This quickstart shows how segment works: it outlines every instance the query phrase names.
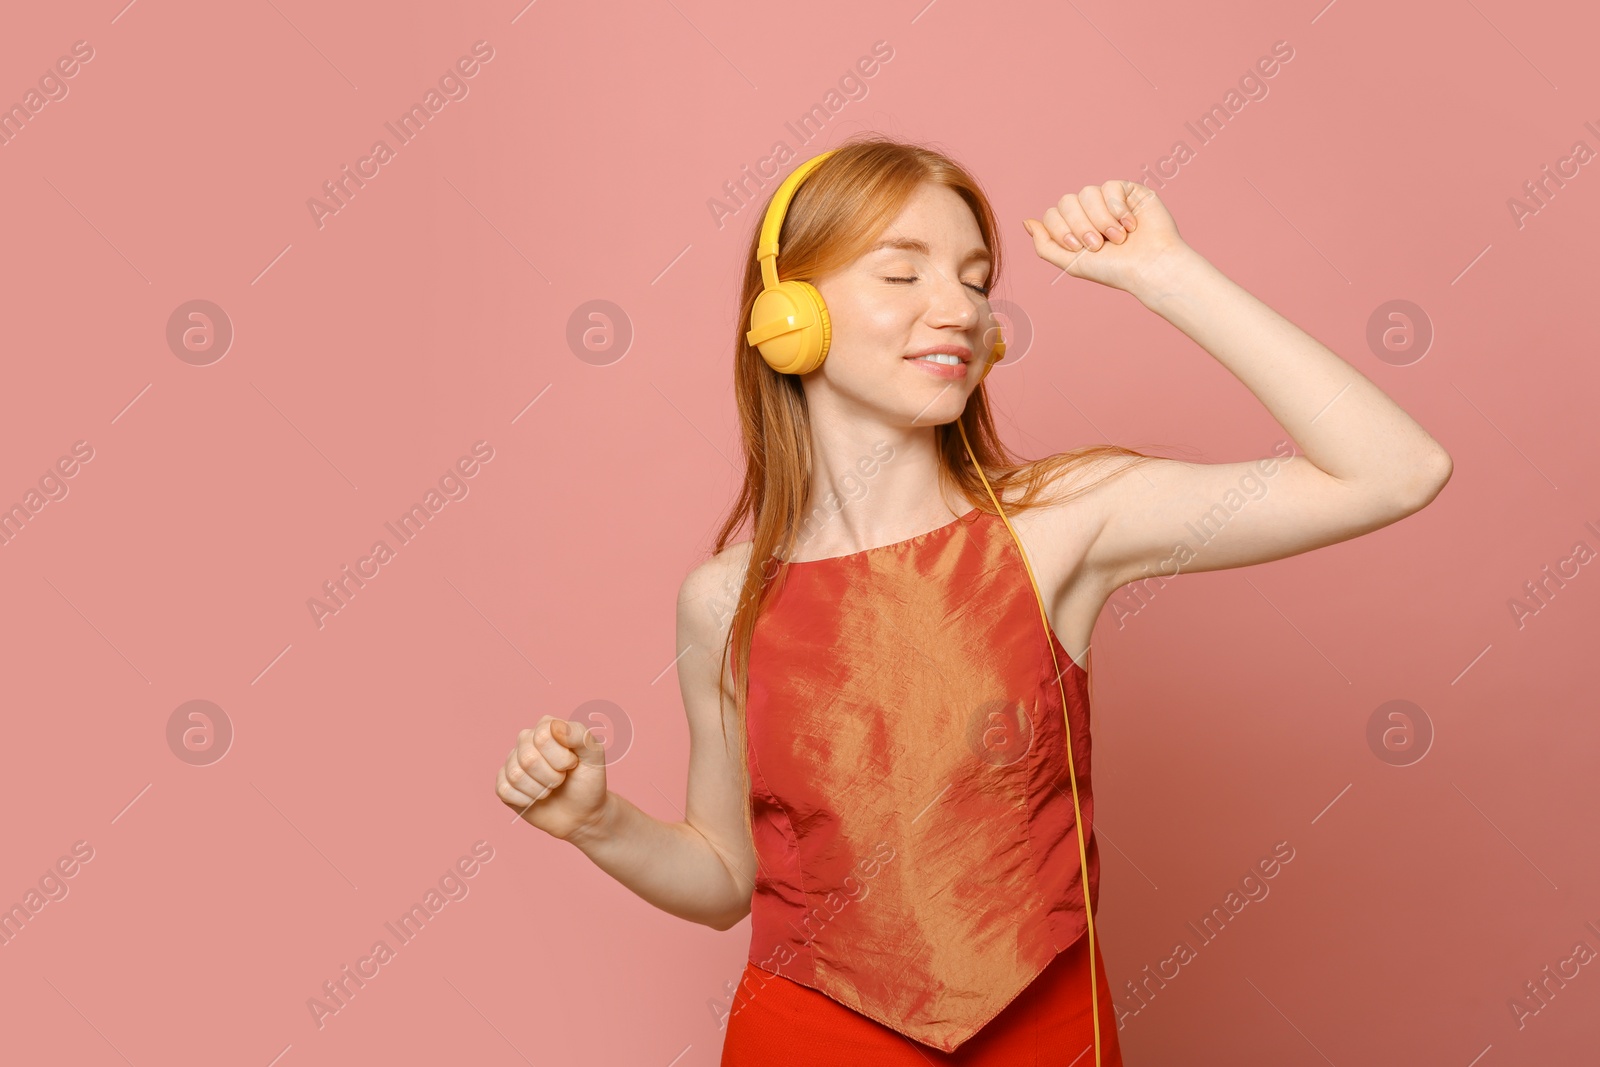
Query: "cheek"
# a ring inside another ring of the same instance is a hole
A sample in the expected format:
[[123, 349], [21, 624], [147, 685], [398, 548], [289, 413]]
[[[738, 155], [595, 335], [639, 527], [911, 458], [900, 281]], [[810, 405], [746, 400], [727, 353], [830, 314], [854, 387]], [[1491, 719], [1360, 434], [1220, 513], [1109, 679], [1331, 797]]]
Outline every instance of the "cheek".
[[851, 317], [851, 322], [857, 332], [862, 346], [875, 350], [900, 345], [914, 321], [914, 316], [891, 301], [887, 301], [855, 309]]
[[878, 290], [855, 292], [844, 285], [824, 293], [832, 334], [830, 352], [845, 355], [851, 367], [865, 369], [871, 366], [873, 374], [881, 374], [886, 361], [907, 350], [918, 321], [918, 312], [909, 306], [903, 294]]

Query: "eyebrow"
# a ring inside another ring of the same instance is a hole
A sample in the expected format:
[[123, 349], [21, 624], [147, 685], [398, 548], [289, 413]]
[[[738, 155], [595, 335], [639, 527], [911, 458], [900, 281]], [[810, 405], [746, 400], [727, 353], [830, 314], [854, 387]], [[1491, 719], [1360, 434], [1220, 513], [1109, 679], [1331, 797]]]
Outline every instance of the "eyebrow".
[[[884, 249], [895, 249], [913, 252], [926, 256], [931, 254], [931, 250], [926, 242], [916, 239], [900, 237], [881, 240], [869, 250], [869, 254]], [[970, 262], [979, 261], [992, 265], [993, 260], [989, 250], [979, 247], [969, 251], [962, 262]]]

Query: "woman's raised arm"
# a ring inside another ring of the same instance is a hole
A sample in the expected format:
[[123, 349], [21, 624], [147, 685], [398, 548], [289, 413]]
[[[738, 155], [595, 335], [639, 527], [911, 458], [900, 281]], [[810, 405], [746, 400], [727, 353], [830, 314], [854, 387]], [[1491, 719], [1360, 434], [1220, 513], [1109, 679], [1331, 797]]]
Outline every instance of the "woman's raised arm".
[[1129, 181], [1112, 181], [1065, 196], [1039, 220], [1024, 220], [1039, 255], [1068, 273], [1130, 292], [1209, 353], [1256, 395], [1305, 455], [1239, 463], [1197, 464], [1159, 458], [1115, 475], [1098, 494], [1104, 519], [1084, 563], [1109, 578], [1111, 588], [1145, 575], [1241, 566], [1289, 556], [1369, 532], [1418, 511], [1434, 498], [1451, 476], [1451, 461], [1444, 448], [1378, 387], [1348, 363], [1237, 284], [1182, 241], [1167, 209], [1150, 189]]

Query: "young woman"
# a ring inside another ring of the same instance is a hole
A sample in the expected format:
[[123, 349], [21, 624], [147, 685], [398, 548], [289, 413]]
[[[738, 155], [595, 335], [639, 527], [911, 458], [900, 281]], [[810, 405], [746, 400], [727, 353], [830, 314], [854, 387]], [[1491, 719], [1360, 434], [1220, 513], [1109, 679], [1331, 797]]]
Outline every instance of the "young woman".
[[[1210, 353], [1262, 402], [1304, 454], [1198, 465], [1101, 445], [1018, 463], [997, 438], [982, 380], [1000, 349], [986, 299], [1000, 273], [1000, 242], [994, 215], [976, 180], [946, 155], [875, 136], [851, 142], [801, 165], [772, 215], [776, 245], [751, 234], [733, 371], [746, 457], [746, 481], [708, 560], [689, 572], [678, 598], [678, 668], [692, 746], [684, 821], [660, 822], [606, 787], [604, 750], [581, 724], [546, 716], [521, 734], [497, 776], [497, 795], [537, 828], [577, 846], [600, 867], [657, 908], [722, 931], [752, 916], [752, 950], [728, 1016], [723, 1064], [1121, 1064], [1114, 1010], [1092, 922], [1099, 868], [1093, 833], [1088, 684], [1092, 629], [1110, 594], [1127, 583], [1275, 560], [1375, 531], [1426, 506], [1450, 477], [1446, 451], [1361, 373], [1224, 276], [1182, 240], [1167, 209], [1149, 188], [1121, 179], [1069, 193], [1024, 226], [1039, 257], [1071, 275], [1127, 291]], [[811, 360], [790, 364], [749, 335], [757, 298], [781, 276], [810, 281], [826, 310], [826, 324], [801, 330], [822, 342]], [[1195, 545], [1191, 523], [1207, 515], [1210, 537]], [[729, 543], [748, 519], [752, 539]]]

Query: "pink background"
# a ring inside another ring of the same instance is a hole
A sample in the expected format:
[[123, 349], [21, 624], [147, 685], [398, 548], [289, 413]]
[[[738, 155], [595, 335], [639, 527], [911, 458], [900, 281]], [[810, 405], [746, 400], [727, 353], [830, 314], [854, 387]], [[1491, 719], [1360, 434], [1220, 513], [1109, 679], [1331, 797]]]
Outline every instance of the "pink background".
[[[1581, 542], [1600, 549], [1600, 482], [1594, 463], [1594, 253], [1600, 177], [1591, 163], [1520, 227], [1507, 202], [1600, 125], [1592, 13], [1511, 3], [1134, 5], [823, 3], [797, 9], [697, 0], [625, 5], [107, 2], [19, 7], [0, 36], [0, 104], [19, 100], [81, 39], [94, 54], [0, 151], [6, 230], [0, 506], [65, 485], [0, 551], [6, 681], [0, 905], [20, 901], [81, 840], [94, 854], [0, 951], [3, 1059], [82, 1064], [716, 1064], [723, 1036], [713, 1011], [748, 950], [748, 921], [723, 934], [655, 911], [566, 846], [517, 821], [493, 794], [494, 772], [522, 726], [612, 701], [613, 788], [662, 819], [680, 819], [688, 748], [674, 662], [674, 599], [738, 485], [730, 365], [737, 277], [754, 206], [717, 225], [707, 203], [783, 139], [800, 159], [868, 129], [943, 146], [984, 180], [1002, 217], [1009, 266], [996, 294], [1032, 322], [1034, 342], [989, 379], [1008, 442], [1030, 457], [1105, 439], [1216, 462], [1266, 456], [1284, 435], [1255, 398], [1203, 351], [1125, 294], [1067, 278], [1034, 256], [1020, 221], [1086, 184], [1135, 177], [1184, 139], [1196, 154], [1159, 190], [1193, 247], [1377, 382], [1451, 451], [1455, 478], [1426, 511], [1367, 537], [1261, 567], [1191, 576], [1096, 631], [1096, 776], [1104, 868], [1099, 925], [1129, 1064], [1552, 1064], [1594, 1059], [1600, 967], [1584, 966], [1519, 1028], [1508, 1003], [1583, 943], [1600, 951], [1593, 665], [1600, 577], [1586, 565], [1520, 626], [1507, 604]], [[455, 99], [320, 228], [307, 204], [480, 39], [494, 50]], [[306, 604], [482, 440], [494, 451], [432, 523], [319, 628]], [[479, 840], [493, 850], [453, 900], [320, 1029], [306, 1002], [358, 959]], [[166, 339], [169, 318], [197, 298], [219, 305], [235, 331], [229, 349], [181, 360]], [[1282, 840], [1296, 855], [1213, 944], [1190, 929]], [[1210, 144], [1187, 128], [1280, 41], [1294, 54]], [[786, 128], [881, 41], [893, 52], [808, 145]], [[628, 348], [577, 356], [568, 323], [591, 300], [613, 301], [633, 332]], [[192, 699], [216, 704], [234, 733], [183, 761], [167, 724]], [[1368, 320], [1397, 298], [1434, 332], [1426, 353], [1369, 346]], [[1388, 700], [1409, 700], [1428, 751], [1369, 742], [1369, 722]], [[1125, 987], [1182, 939], [1197, 956], [1142, 1006]], [[82, 440], [93, 455], [57, 483], [45, 475]]]

